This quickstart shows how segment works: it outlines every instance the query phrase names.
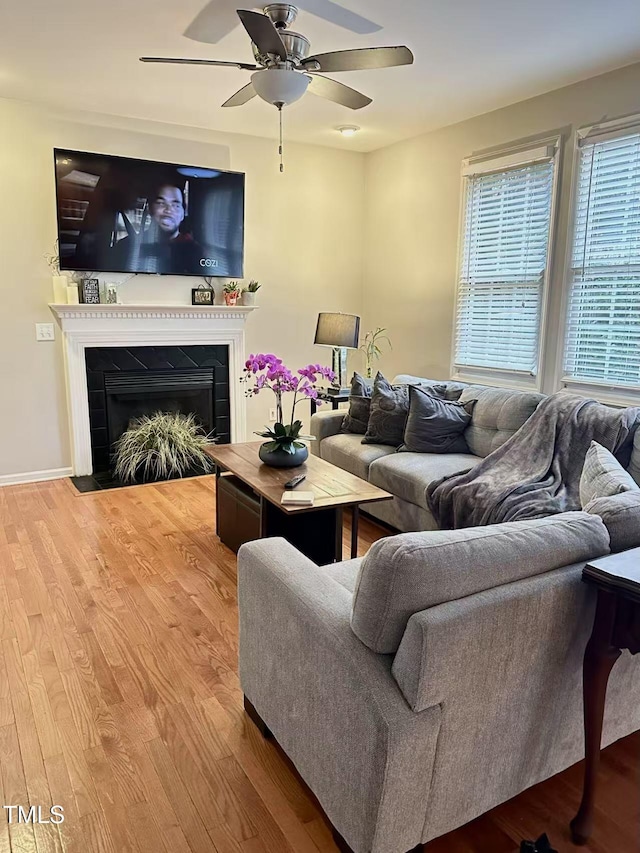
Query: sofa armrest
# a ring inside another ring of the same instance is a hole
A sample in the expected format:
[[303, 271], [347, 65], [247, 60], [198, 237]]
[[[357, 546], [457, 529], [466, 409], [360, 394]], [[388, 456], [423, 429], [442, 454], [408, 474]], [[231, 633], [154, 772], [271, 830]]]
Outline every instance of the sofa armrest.
[[344, 417], [346, 413], [345, 410], [334, 410], [318, 412], [311, 417], [310, 424], [310, 432], [317, 440], [310, 443], [311, 450], [315, 455], [320, 456], [320, 444], [323, 439], [340, 433]]
[[414, 715], [391, 675], [391, 658], [373, 653], [358, 640], [350, 629], [351, 593], [281, 538], [245, 544], [238, 554], [238, 580], [240, 623], [240, 680], [244, 692], [318, 798], [333, 824], [357, 853], [383, 853], [415, 847], [422, 839], [424, 804], [428, 801], [440, 715], [438, 706]]
[[[566, 643], [567, 637], [558, 637], [554, 626], [566, 623], [566, 619], [578, 615], [586, 624], [583, 634], [585, 642], [577, 652], [576, 661], [581, 658], [592, 621], [590, 611], [585, 612], [587, 589], [580, 581], [584, 562], [510, 584], [506, 584], [455, 600], [449, 601], [414, 614], [409, 620], [393, 664], [393, 674], [414, 712], [450, 700], [454, 694], [460, 692], [461, 684], [472, 693], [487, 688], [497, 669], [502, 683], [515, 674], [516, 678], [531, 665], [531, 658], [546, 654], [543, 642], [551, 637]], [[541, 613], [542, 600], [546, 606]]]
[[[438, 702], [442, 709], [442, 723], [425, 842], [469, 821], [584, 757], [582, 718], [582, 657], [593, 623], [595, 591], [580, 580], [584, 562], [435, 606], [411, 617], [393, 664], [393, 673], [414, 711]], [[605, 720], [605, 743], [637, 729], [639, 722], [640, 666], [629, 656], [620, 660], [611, 676]]]

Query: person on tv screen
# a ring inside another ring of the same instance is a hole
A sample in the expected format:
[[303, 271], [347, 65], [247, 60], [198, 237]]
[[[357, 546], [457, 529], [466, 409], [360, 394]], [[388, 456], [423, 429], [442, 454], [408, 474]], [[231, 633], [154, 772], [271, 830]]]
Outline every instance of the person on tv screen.
[[202, 257], [202, 249], [184, 224], [186, 215], [184, 193], [181, 188], [170, 183], [164, 183], [157, 188], [149, 205], [150, 225], [137, 234], [131, 226], [128, 236], [116, 242], [113, 248], [113, 265], [120, 271], [130, 271], [177, 274], [201, 274], [200, 261]]

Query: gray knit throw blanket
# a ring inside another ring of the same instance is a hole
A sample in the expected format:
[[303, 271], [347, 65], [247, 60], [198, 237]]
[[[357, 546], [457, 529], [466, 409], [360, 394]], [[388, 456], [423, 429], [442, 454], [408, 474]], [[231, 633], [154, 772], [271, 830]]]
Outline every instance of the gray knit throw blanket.
[[567, 392], [560, 392], [544, 399], [530, 418], [506, 443], [487, 456], [468, 472], [453, 475], [431, 484], [427, 490], [428, 505], [441, 530], [472, 527], [546, 516], [580, 509], [579, 483], [586, 453], [593, 439], [627, 463], [635, 428], [640, 419], [640, 408], [615, 409]]

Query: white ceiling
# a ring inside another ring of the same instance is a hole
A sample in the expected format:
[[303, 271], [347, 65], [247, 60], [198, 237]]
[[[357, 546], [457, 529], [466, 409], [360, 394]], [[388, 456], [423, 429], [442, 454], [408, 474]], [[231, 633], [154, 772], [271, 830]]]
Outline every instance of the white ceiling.
[[[453, 0], [340, 0], [342, 5], [384, 26], [374, 35], [356, 35], [302, 11], [294, 28], [311, 38], [313, 52], [378, 45], [407, 44], [417, 57], [414, 66], [374, 71], [343, 73], [334, 77], [374, 98], [374, 104], [356, 113], [308, 94], [285, 112], [287, 139], [367, 151], [640, 60], [640, 2], [634, 0]], [[243, 107], [222, 110], [219, 104], [248, 81], [248, 73], [236, 69], [146, 65], [137, 62], [140, 54], [253, 61], [248, 37], [239, 26], [216, 45], [199, 44], [184, 37], [182, 33], [207, 0], [2, 0], [2, 27], [0, 33], [0, 95], [63, 107], [269, 137], [277, 135], [277, 112], [258, 98]], [[363, 131], [347, 141], [334, 130], [345, 122], [360, 125]]]

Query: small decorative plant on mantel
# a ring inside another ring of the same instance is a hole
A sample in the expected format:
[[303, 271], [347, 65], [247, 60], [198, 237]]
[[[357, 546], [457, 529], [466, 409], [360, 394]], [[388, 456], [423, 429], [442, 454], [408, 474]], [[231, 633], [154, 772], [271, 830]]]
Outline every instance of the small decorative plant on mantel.
[[360, 347], [365, 356], [365, 372], [366, 378], [373, 378], [373, 368], [375, 361], [379, 360], [383, 353], [383, 348], [385, 345], [392, 350], [392, 345], [385, 328], [378, 327], [374, 330], [368, 331], [365, 336], [364, 342]]
[[223, 290], [224, 299], [227, 306], [235, 306], [242, 292], [239, 282], [235, 281], [229, 281], [224, 285]]
[[[302, 421], [295, 419], [296, 406], [305, 399], [318, 399], [317, 383], [321, 378], [333, 383], [335, 376], [333, 370], [318, 364], [308, 365], [294, 373], [283, 364], [282, 360], [273, 354], [251, 354], [246, 362], [242, 381], [247, 385], [246, 396], [252, 397], [264, 390], [269, 390], [275, 395], [277, 420], [274, 426], [256, 434], [269, 440], [260, 446], [259, 457], [264, 463], [276, 467], [295, 467], [302, 464], [308, 458], [308, 449], [303, 440], [314, 440], [311, 436], [301, 435]], [[287, 393], [293, 393], [290, 419], [288, 424], [284, 423], [283, 397]]]
[[242, 294], [242, 304], [245, 306], [253, 306], [256, 304], [257, 292], [260, 289], [261, 285], [257, 280], [251, 280], [246, 288], [243, 289]]

